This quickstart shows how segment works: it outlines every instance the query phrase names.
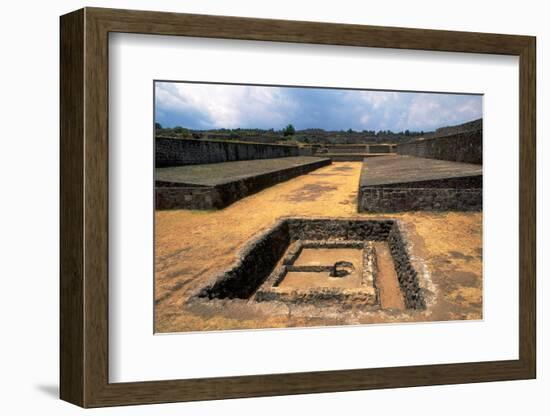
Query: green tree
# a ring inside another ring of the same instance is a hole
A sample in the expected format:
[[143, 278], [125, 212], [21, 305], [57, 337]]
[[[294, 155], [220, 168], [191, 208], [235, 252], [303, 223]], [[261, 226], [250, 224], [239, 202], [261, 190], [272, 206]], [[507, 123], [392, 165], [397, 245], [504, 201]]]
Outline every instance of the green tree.
[[293, 125], [292, 124], [288, 124], [283, 130], [283, 135], [286, 136], [290, 136], [294, 135], [296, 131]]
[[155, 125], [155, 129], [158, 130], [162, 129], [162, 125], [160, 123], [156, 122]]
[[180, 126], [177, 126], [173, 128], [173, 132], [178, 135], [182, 137], [187, 137], [189, 134], [189, 130]]

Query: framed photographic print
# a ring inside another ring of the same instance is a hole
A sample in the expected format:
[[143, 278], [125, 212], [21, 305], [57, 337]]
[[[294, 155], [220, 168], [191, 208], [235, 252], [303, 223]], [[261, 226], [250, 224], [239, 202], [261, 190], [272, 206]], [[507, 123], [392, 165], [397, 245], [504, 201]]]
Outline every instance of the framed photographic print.
[[536, 377], [535, 288], [535, 37], [91, 8], [85, 8], [61, 17], [61, 399], [86, 407], [92, 407], [523, 379]]

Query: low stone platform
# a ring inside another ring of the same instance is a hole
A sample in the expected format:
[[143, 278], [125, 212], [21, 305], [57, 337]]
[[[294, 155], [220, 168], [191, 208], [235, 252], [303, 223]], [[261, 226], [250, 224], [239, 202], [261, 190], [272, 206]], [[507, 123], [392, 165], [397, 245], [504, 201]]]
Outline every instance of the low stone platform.
[[360, 162], [367, 158], [384, 157], [391, 155], [388, 153], [325, 153], [322, 155], [329, 158], [333, 161], [341, 162], [356, 161]]
[[482, 207], [482, 166], [480, 165], [400, 155], [374, 158], [364, 161], [359, 184], [358, 207], [358, 212], [391, 212], [425, 210], [432, 211], [480, 211]]
[[194, 165], [160, 168], [155, 169], [155, 201], [156, 209], [221, 209], [240, 199], [280, 182], [282, 182], [330, 164], [331, 160], [327, 158], [301, 156], [270, 159], [240, 161], [198, 165]]

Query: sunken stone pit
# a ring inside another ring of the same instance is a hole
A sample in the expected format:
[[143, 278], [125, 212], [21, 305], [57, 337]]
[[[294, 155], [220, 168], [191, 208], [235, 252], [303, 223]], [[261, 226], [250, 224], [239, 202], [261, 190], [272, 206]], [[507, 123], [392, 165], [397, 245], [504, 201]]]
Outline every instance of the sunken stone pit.
[[378, 266], [379, 258], [376, 250], [380, 248], [390, 252], [389, 260], [392, 272], [398, 282], [406, 309], [425, 309], [426, 305], [416, 270], [409, 257], [408, 246], [399, 221], [390, 219], [285, 218], [271, 228], [249, 242], [240, 253], [237, 261], [232, 268], [213, 279], [211, 283], [199, 291], [194, 298], [198, 300], [230, 299], [251, 302], [265, 302], [304, 303], [316, 305], [335, 304], [377, 309], [380, 304], [377, 282], [380, 271], [387, 268]]

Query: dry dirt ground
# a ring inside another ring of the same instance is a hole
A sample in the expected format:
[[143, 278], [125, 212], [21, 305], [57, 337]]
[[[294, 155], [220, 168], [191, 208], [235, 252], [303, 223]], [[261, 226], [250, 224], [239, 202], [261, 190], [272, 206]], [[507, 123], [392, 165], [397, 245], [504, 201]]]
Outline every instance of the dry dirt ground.
[[[155, 332], [164, 332], [332, 325], [476, 319], [482, 319], [482, 213], [450, 213], [412, 212], [386, 215], [358, 214], [356, 206], [359, 176], [361, 168], [361, 162], [336, 162], [331, 165], [267, 189], [241, 200], [222, 210], [216, 211], [196, 211], [188, 210], [156, 211], [155, 216], [156, 258], [155, 273]], [[211, 301], [215, 307], [205, 307], [188, 301], [191, 294], [218, 275], [232, 266], [237, 252], [247, 241], [283, 216], [300, 216], [361, 218], [384, 217], [400, 219], [409, 232], [413, 255], [421, 258], [424, 265], [423, 275], [429, 289], [427, 310], [415, 311], [388, 308], [376, 311], [349, 310], [343, 311], [335, 308], [324, 308], [321, 314], [316, 308], [267, 302], [251, 303], [219, 300]]]

